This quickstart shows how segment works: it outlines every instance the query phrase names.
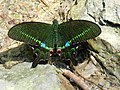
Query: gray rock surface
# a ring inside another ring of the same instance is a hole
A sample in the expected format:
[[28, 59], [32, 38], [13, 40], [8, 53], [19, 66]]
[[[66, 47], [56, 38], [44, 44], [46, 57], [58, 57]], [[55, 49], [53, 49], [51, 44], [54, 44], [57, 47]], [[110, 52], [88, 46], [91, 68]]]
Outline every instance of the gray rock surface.
[[86, 3], [86, 11], [87, 15], [88, 15], [93, 18], [93, 19], [97, 21], [103, 19], [101, 20], [105, 20], [111, 22], [115, 24], [120, 24], [120, 1], [118, 0], [87, 0]]
[[120, 24], [120, 1], [118, 0], [103, 0], [102, 2], [104, 11], [103, 12], [103, 16], [102, 16], [104, 20], [105, 20], [109, 21], [113, 23]]
[[6, 69], [1, 66], [0, 67], [0, 90], [60, 90], [62, 89], [61, 85], [59, 81], [59, 79], [55, 70], [51, 65], [39, 65], [35, 68], [34, 69], [30, 69], [31, 65], [30, 63], [21, 63], [13, 67], [11, 68], [13, 69]]
[[100, 36], [99, 37], [104, 40], [108, 42], [118, 51], [120, 51], [120, 28], [117, 28], [113, 27], [115, 28], [108, 26], [102, 26], [101, 29], [102, 27], [102, 32]]

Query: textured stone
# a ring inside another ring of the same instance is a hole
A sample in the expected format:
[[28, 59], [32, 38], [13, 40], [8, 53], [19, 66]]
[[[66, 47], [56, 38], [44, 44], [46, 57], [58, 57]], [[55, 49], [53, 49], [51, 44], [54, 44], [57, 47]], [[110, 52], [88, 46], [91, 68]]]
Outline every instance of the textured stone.
[[[31, 64], [29, 63], [22, 63], [17, 65], [13, 67], [11, 68], [13, 69], [5, 69], [1, 67], [3, 66], [0, 66], [0, 90], [61, 90], [61, 88], [63, 87], [60, 87], [61, 85], [59, 81], [59, 77], [58, 79], [57, 74], [54, 68], [50, 65], [39, 65], [35, 68], [34, 69], [30, 69]], [[62, 90], [66, 90], [64, 89], [63, 89]]]
[[102, 32], [100, 36], [99, 37], [104, 40], [105, 40], [111, 44], [116, 50], [120, 51], [120, 28], [116, 29], [118, 28], [109, 27], [103, 26], [104, 27], [100, 27], [102, 28]]
[[104, 6], [103, 19], [106, 20], [107, 20], [114, 23], [120, 24], [120, 0], [102, 0], [104, 1], [103, 4], [104, 2]]
[[120, 24], [120, 1], [118, 0], [88, 0], [86, 6], [86, 12], [84, 12], [88, 14], [86, 15], [88, 15], [96, 21], [98, 21], [102, 19], [103, 20], [105, 20], [113, 23]]
[[76, 0], [78, 1], [76, 6], [75, 4], [71, 9], [70, 12], [72, 13], [70, 13], [73, 20], [76, 20], [82, 18], [79, 16], [82, 16], [85, 10], [85, 4], [87, 0]]

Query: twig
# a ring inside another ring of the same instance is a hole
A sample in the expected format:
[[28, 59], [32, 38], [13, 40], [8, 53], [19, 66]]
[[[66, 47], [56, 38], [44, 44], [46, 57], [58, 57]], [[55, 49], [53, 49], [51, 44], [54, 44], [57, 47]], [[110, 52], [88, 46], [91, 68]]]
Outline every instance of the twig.
[[46, 0], [42, 0], [38, 1], [40, 0], [37, 1], [41, 2], [40, 1], [45, 5], [45, 6], [49, 7], [49, 5], [44, 1]]
[[81, 77], [87, 81], [94, 84], [95, 85], [102, 90], [104, 90], [104, 89], [92, 81], [88, 79], [83, 76], [76, 70], [74, 71]]
[[74, 80], [74, 82], [80, 86], [83, 90], [90, 90], [86, 84], [77, 76], [75, 74], [68, 70], [62, 69], [63, 75], [65, 75], [65, 76], [70, 78]]

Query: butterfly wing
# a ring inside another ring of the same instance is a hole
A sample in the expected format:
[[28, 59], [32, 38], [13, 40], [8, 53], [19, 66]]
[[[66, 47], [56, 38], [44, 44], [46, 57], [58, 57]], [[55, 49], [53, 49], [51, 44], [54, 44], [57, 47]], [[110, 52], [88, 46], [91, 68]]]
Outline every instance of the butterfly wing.
[[51, 33], [52, 29], [52, 25], [44, 23], [38, 22], [23, 22], [25, 23], [18, 24], [14, 26], [9, 30], [8, 35], [10, 38], [20, 41], [28, 43], [28, 44], [39, 45], [44, 48], [47, 49], [51, 49], [49, 48], [47, 47], [52, 47], [52, 43], [50, 42], [52, 42], [50, 38], [53, 38], [51, 37], [52, 35], [52, 31]]
[[[82, 20], [72, 20], [74, 21], [70, 21], [62, 23], [59, 25], [59, 31], [58, 31], [62, 36], [63, 34], [64, 39], [68, 41], [65, 45], [67, 46], [65, 47], [69, 46], [69, 44], [70, 44], [75, 41], [75, 42], [79, 41], [77, 42], [82, 42], [87, 40], [90, 39], [97, 37], [101, 32], [101, 31], [100, 27], [96, 24], [90, 21]], [[67, 43], [68, 45], [66, 45]]]

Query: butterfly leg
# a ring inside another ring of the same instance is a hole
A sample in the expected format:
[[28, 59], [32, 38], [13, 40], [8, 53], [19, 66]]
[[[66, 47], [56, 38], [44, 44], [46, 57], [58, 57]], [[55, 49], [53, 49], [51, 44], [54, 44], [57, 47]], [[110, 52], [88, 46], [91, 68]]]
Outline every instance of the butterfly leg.
[[34, 68], [39, 64], [40, 60], [40, 55], [39, 57], [40, 53], [40, 50], [38, 49], [37, 48], [34, 52], [34, 56], [33, 54], [34, 60], [32, 64], [31, 68]]
[[75, 47], [71, 48], [71, 61], [70, 65], [72, 66], [76, 66], [77, 64], [77, 59], [76, 61], [77, 55], [77, 49], [78, 48]]

